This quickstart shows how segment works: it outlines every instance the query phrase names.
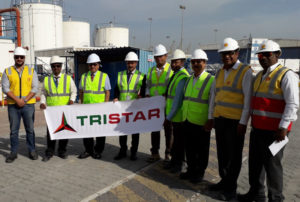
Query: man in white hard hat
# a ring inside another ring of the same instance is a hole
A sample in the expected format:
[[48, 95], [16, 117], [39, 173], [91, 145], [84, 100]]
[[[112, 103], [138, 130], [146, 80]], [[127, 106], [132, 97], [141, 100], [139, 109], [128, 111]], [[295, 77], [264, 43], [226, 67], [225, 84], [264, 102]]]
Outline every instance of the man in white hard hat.
[[184, 162], [184, 143], [183, 145], [184, 140], [182, 126], [182, 120], [183, 122], [182, 113], [182, 103], [183, 99], [185, 82], [189, 76], [189, 74], [184, 66], [186, 59], [186, 55], [182, 50], [176, 49], [173, 54], [173, 56], [171, 59], [171, 67], [174, 72], [168, 83], [166, 93], [166, 118], [164, 122], [164, 127], [166, 128], [173, 127], [173, 144], [171, 150], [171, 161], [164, 168], [169, 169], [172, 173], [176, 173], [181, 171], [183, 160]]
[[182, 111], [182, 119], [184, 123], [183, 127], [184, 127], [186, 135], [184, 137], [185, 148], [187, 161], [187, 172], [180, 174], [180, 178], [183, 179], [189, 180], [194, 183], [201, 182], [208, 164], [210, 141], [210, 132], [213, 125], [213, 121], [208, 119], [208, 105], [211, 87], [215, 77], [205, 71], [207, 58], [207, 54], [201, 49], [196, 49], [192, 55], [191, 62], [193, 71], [193, 75], [189, 78], [185, 84]]
[[[127, 70], [122, 71], [118, 73], [118, 77], [116, 86], [114, 90], [114, 102], [120, 101], [133, 100], [143, 97], [145, 97], [146, 78], [144, 74], [140, 72], [136, 69], [139, 60], [137, 54], [134, 52], [130, 52], [126, 55], [125, 59]], [[127, 135], [119, 137], [119, 142], [121, 147], [119, 152], [117, 156], [115, 156], [114, 160], [119, 160], [125, 158], [127, 155]], [[136, 154], [138, 149], [139, 139], [139, 133], [135, 134], [132, 134], [131, 148], [130, 151], [131, 151], [130, 160], [135, 161], [137, 158]]]
[[10, 125], [10, 131], [11, 153], [7, 156], [6, 161], [7, 163], [11, 163], [17, 158], [17, 154], [19, 142], [18, 137], [21, 118], [23, 119], [24, 125], [26, 132], [26, 141], [29, 153], [29, 158], [33, 160], [38, 159], [38, 155], [36, 151], [35, 144], [34, 121], [35, 106], [34, 105], [36, 102], [35, 96], [38, 91], [38, 78], [34, 69], [24, 64], [25, 60], [26, 52], [22, 47], [17, 47], [14, 51], [14, 55], [15, 65], [10, 67], [6, 68], [3, 74], [2, 81], [2, 88], [3, 92], [7, 95], [8, 109], [8, 113]]
[[[159, 44], [154, 49], [154, 58], [157, 65], [149, 69], [147, 76], [146, 85], [147, 83], [146, 92], [146, 96], [151, 96], [166, 95], [166, 89], [173, 72], [171, 69], [170, 65], [167, 61], [168, 53], [166, 49], [163, 45]], [[151, 157], [146, 161], [152, 162], [156, 161], [160, 159], [159, 151], [160, 145], [160, 131], [156, 131], [151, 133], [151, 146], [152, 144], [151, 153]], [[172, 143], [172, 127], [168, 128], [165, 128], [166, 149], [165, 152], [165, 159], [167, 162], [170, 158], [170, 155]]]
[[239, 46], [237, 41], [231, 38], [225, 38], [221, 48], [218, 52], [220, 53], [223, 63], [223, 67], [216, 73], [215, 80], [212, 86], [209, 110], [209, 118], [210, 120], [214, 119], [214, 123], [216, 134], [217, 151], [219, 172], [221, 179], [219, 183], [210, 187], [210, 190], [215, 191], [219, 191], [219, 198], [222, 200], [229, 200], [236, 197], [237, 180], [240, 172], [242, 161], [242, 153], [247, 125], [249, 118], [249, 112], [251, 98], [252, 70], [250, 66], [242, 63], [238, 60], [239, 52]]
[[265, 172], [267, 175], [268, 201], [283, 201], [284, 197], [282, 192], [283, 188], [283, 170], [281, 161], [283, 156], [284, 147], [276, 154], [271, 154], [269, 147], [273, 142], [280, 142], [284, 140], [291, 130], [292, 122], [297, 120], [297, 111], [299, 107], [299, 89], [298, 85], [299, 81], [298, 75], [286, 67], [283, 67], [278, 61], [281, 54], [280, 46], [272, 40], [268, 40], [262, 43], [257, 53], [260, 64], [264, 69], [255, 76], [253, 87], [251, 117], [252, 128], [250, 136], [249, 161], [249, 177], [250, 189], [247, 194], [238, 196], [239, 201], [247, 202], [250, 201], [265, 201]]
[[[75, 84], [72, 78], [68, 75], [61, 72], [63, 63], [63, 59], [58, 56], [52, 56], [50, 62], [52, 73], [51, 75], [44, 78], [44, 83], [42, 89], [41, 99], [40, 104], [40, 109], [44, 110], [49, 106], [53, 106], [72, 105], [76, 99], [77, 93], [77, 89]], [[42, 161], [46, 162], [52, 158], [55, 152], [55, 148], [56, 140], [51, 140], [50, 137], [49, 130], [47, 127], [47, 148], [45, 152], [45, 156]], [[58, 156], [63, 159], [67, 158], [66, 150], [68, 139], [58, 140]]]
[[[99, 70], [101, 60], [97, 54], [93, 53], [88, 56], [87, 62], [89, 69], [89, 71], [81, 76], [80, 87], [79, 85], [80, 93], [80, 97], [81, 103], [85, 104], [100, 103], [109, 101], [111, 87], [109, 78], [107, 74]], [[94, 146], [94, 138], [84, 138], [83, 140], [85, 151], [80, 154], [77, 158], [83, 159], [91, 156], [96, 159], [100, 159], [105, 145], [105, 136], [101, 137], [96, 137], [96, 143]]]

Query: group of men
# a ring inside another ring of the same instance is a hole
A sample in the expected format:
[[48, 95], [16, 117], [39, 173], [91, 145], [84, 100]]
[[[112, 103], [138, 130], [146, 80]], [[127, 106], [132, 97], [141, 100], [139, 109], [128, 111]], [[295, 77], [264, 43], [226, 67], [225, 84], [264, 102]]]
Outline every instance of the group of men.
[[[133, 51], [127, 54], [125, 60], [127, 69], [118, 73], [113, 102], [138, 99], [143, 97], [164, 96], [166, 101], [164, 128], [165, 140], [165, 169], [169, 169], [173, 173], [180, 173], [180, 178], [195, 183], [201, 182], [208, 164], [211, 130], [215, 127], [219, 173], [221, 179], [219, 183], [210, 186], [208, 190], [217, 192], [220, 200], [230, 200], [237, 197], [239, 201], [266, 201], [264, 181], [266, 175], [269, 201], [283, 201], [283, 174], [281, 160], [283, 156], [284, 147], [274, 157], [268, 148], [272, 142], [284, 140], [291, 130], [292, 122], [296, 120], [299, 101], [298, 76], [292, 71], [278, 63], [281, 52], [279, 45], [271, 40], [265, 41], [256, 53], [263, 70], [254, 75], [250, 66], [239, 61], [239, 46], [237, 41], [226, 37], [219, 52], [224, 66], [214, 76], [205, 71], [208, 56], [201, 48], [194, 51], [191, 59], [192, 71], [191, 76], [185, 67], [186, 55], [182, 50], [176, 49], [171, 58], [171, 64], [167, 63], [168, 53], [165, 47], [160, 44], [154, 48], [155, 67], [150, 68], [147, 75], [137, 70], [139, 58]], [[11, 153], [6, 158], [6, 163], [11, 163], [17, 158], [18, 138], [21, 116], [25, 125], [29, 157], [35, 161], [38, 157], [35, 147], [35, 137], [33, 125], [35, 96], [38, 90], [38, 84], [36, 72], [24, 64], [26, 53], [23, 48], [17, 47], [14, 52], [15, 65], [8, 68], [4, 71], [2, 80], [3, 92], [7, 95], [10, 126]], [[70, 105], [75, 102], [77, 90], [73, 80], [69, 75], [61, 73], [63, 61], [59, 56], [53, 56], [50, 61], [52, 70], [51, 76], [45, 77], [42, 90], [40, 108], [44, 110], [47, 106]], [[89, 70], [81, 76], [79, 88], [80, 102], [84, 104], [100, 103], [109, 101], [111, 87], [109, 78], [107, 74], [99, 70], [101, 63], [100, 57], [93, 53], [87, 59]], [[250, 189], [248, 193], [241, 195], [236, 195], [237, 181], [242, 163], [242, 153], [247, 125], [251, 115], [251, 125], [249, 159], [249, 177]], [[96, 159], [100, 159], [105, 145], [105, 137], [97, 137], [94, 144], [94, 138], [87, 138], [83, 139], [85, 150], [77, 157], [81, 159], [91, 156]], [[159, 160], [160, 136], [160, 131], [151, 132], [151, 157], [146, 161], [153, 162]], [[127, 157], [127, 136], [119, 136], [120, 150], [114, 159], [119, 160]], [[55, 140], [51, 140], [47, 128], [47, 147], [43, 161], [47, 161], [54, 155], [55, 147]], [[139, 141], [139, 134], [132, 134], [130, 160], [136, 161]], [[59, 140], [58, 151], [58, 157], [67, 158], [66, 149], [68, 140]], [[181, 172], [185, 158], [188, 166], [186, 172]]]

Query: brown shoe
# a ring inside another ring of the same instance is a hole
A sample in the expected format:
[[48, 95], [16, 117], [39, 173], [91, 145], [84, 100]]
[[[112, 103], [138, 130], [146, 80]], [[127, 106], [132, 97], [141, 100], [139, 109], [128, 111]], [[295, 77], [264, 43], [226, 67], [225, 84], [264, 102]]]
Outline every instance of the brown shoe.
[[150, 156], [147, 160], [148, 163], [152, 163], [157, 161], [160, 160], [160, 155], [158, 154], [152, 154], [151, 157]]

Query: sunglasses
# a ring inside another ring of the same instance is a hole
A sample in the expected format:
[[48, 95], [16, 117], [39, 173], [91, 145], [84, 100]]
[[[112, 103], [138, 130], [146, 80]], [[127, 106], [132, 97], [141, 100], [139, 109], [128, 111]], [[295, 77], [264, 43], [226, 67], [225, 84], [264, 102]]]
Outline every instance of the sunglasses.
[[26, 57], [24, 56], [14, 56], [15, 59], [24, 59]]
[[258, 58], [267, 57], [268, 57], [272, 56], [272, 52], [264, 52], [256, 54], [258, 55]]
[[223, 56], [230, 55], [230, 56], [234, 55], [236, 51], [225, 51], [227, 52], [222, 52], [221, 55]]
[[61, 68], [63, 66], [61, 65], [51, 65], [51, 68]]
[[203, 60], [191, 60], [191, 64], [201, 63]]
[[99, 64], [97, 63], [91, 63], [89, 64], [90, 68], [92, 66], [97, 66]]

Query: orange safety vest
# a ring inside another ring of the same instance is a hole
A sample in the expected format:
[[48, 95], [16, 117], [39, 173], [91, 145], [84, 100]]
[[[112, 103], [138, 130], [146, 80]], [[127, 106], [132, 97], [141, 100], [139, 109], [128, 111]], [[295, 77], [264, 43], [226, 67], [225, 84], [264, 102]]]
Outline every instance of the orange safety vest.
[[[258, 129], [275, 131], [278, 130], [279, 126], [286, 104], [283, 96], [283, 92], [281, 88], [281, 81], [285, 74], [289, 69], [279, 64], [274, 70], [268, 74], [266, 78], [262, 82], [262, 77], [263, 71], [259, 72], [256, 77], [254, 82], [252, 100], [251, 104], [252, 108], [251, 114], [252, 126]], [[292, 123], [291, 122], [287, 130], [291, 130]]]

